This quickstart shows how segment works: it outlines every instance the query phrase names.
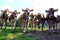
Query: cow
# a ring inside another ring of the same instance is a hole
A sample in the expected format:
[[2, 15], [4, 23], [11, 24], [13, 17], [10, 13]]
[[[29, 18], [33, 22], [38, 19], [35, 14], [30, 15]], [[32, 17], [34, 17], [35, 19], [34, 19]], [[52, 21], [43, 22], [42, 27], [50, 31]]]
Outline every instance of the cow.
[[60, 29], [60, 15], [57, 15], [56, 19], [57, 17], [57, 24], [55, 25], [57, 25], [56, 29]]
[[1, 27], [1, 29], [4, 28], [6, 29], [6, 26], [8, 17], [7, 13], [7, 9], [3, 10], [1, 10], [0, 14], [0, 18], [2, 22]]
[[52, 29], [52, 27], [54, 31], [56, 22], [57, 21], [55, 15], [54, 17], [54, 12], [57, 12], [59, 10], [57, 9], [51, 8], [48, 10], [46, 10], [44, 11], [48, 13], [46, 17], [47, 22], [48, 22], [50, 32]]
[[17, 12], [18, 14], [17, 10], [13, 10], [15, 11], [9, 13], [8, 15], [8, 19], [10, 23], [11, 21], [11, 26], [14, 28], [12, 29], [16, 29], [16, 24]]
[[45, 23], [45, 19], [44, 15], [43, 15], [39, 13], [35, 16], [34, 20], [35, 28], [36, 30], [36, 22], [38, 26], [38, 28], [39, 30], [41, 26], [42, 27], [42, 31], [43, 31], [44, 23]]
[[34, 11], [33, 10], [32, 8], [31, 10], [27, 8], [26, 9], [22, 9], [23, 13], [20, 17], [19, 19], [20, 21], [20, 25], [24, 31], [24, 28], [25, 26], [27, 31], [28, 29], [28, 21], [30, 12]]
[[32, 30], [34, 26], [34, 14], [32, 12], [29, 16], [29, 21], [28, 19], [29, 27], [31, 27]]

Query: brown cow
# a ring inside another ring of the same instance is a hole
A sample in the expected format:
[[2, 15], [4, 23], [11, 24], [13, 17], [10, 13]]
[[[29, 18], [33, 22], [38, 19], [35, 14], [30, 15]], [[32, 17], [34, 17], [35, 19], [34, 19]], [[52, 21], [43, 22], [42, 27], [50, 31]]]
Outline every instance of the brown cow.
[[8, 15], [8, 20], [10, 21], [13, 28], [14, 29], [16, 29], [16, 24], [17, 12], [18, 14], [17, 10], [12, 11], [14, 12], [9, 12], [11, 13], [9, 17]]
[[29, 18], [28, 23], [31, 28], [32, 30], [34, 26], [34, 16], [32, 12], [29, 16]]
[[31, 10], [27, 8], [24, 10], [23, 8], [22, 11], [24, 12], [20, 17], [20, 25], [24, 31], [24, 28], [25, 26], [28, 31], [28, 25], [29, 13], [34, 10], [31, 9]]
[[7, 12], [7, 10], [3, 10], [5, 11], [1, 10], [0, 17], [1, 21], [2, 19], [1, 30], [3, 26], [6, 30], [6, 25], [8, 17]]
[[[34, 21], [36, 22], [34, 22], [35, 24], [37, 21], [38, 25], [38, 29], [40, 29], [40, 27], [42, 27], [42, 31], [43, 31], [44, 23], [45, 23], [45, 19], [44, 15], [43, 15], [39, 13], [35, 16]], [[36, 28], [36, 23], [35, 25]]]

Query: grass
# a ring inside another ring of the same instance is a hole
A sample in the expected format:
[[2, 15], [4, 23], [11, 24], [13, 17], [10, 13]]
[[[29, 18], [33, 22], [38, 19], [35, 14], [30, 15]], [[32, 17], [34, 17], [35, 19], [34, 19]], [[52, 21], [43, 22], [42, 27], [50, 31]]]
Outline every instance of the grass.
[[[13, 40], [11, 39], [20, 40], [35, 40], [32, 38], [27, 37], [29, 36], [24, 36], [19, 27], [15, 30], [11, 29], [11, 27], [7, 27], [7, 29], [0, 29], [0, 40]], [[46, 30], [48, 28], [43, 29]], [[29, 30], [31, 30], [30, 27]], [[37, 28], [36, 30], [38, 30]], [[38, 40], [37, 38], [36, 40]]]

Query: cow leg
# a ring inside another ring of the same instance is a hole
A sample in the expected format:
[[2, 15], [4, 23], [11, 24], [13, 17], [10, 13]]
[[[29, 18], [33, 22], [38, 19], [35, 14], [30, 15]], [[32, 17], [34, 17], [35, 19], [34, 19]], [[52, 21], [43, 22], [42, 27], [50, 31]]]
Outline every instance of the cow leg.
[[2, 21], [3, 28], [5, 28], [6, 30], [6, 25], [7, 21], [8, 20], [4, 19]]
[[25, 22], [26, 31], [28, 31], [28, 22]]
[[34, 23], [33, 24], [35, 28], [34, 30], [36, 30], [36, 25], [38, 24]]
[[6, 19], [5, 24], [5, 28], [6, 30], [7, 21]]
[[52, 24], [54, 23], [50, 23], [50, 25], [49, 29], [50, 27], [49, 31], [50, 33], [54, 32], [52, 30], [54, 25]]
[[57, 31], [57, 23], [55, 23], [55, 28]]
[[53, 30], [55, 30], [55, 22], [53, 25]]
[[50, 29], [50, 24], [48, 24], [49, 26], [49, 31]]
[[14, 21], [12, 19], [11, 22], [12, 29], [14, 29]]
[[49, 34], [51, 31], [50, 24], [48, 24], [49, 26]]
[[40, 23], [38, 23], [38, 29], [40, 29]]
[[30, 22], [28, 22], [28, 27], [30, 27]]
[[53, 25], [53, 31], [54, 29], [54, 23]]
[[30, 22], [31, 26], [31, 30], [33, 30], [33, 24], [31, 23]]
[[32, 23], [32, 28], [34, 28], [33, 24], [33, 20]]
[[16, 29], [16, 21], [14, 24], [14, 29]]
[[16, 19], [14, 24], [15, 30], [16, 28]]
[[1, 30], [3, 26], [3, 22], [1, 25]]
[[27, 31], [29, 27], [29, 23], [27, 23]]
[[22, 30], [22, 22], [20, 20], [20, 26]]
[[28, 21], [28, 27], [30, 27], [30, 21]]
[[21, 30], [22, 28], [22, 21], [23, 20], [19, 19], [20, 25]]
[[13, 29], [13, 21], [11, 19], [11, 29]]
[[22, 25], [22, 30], [24, 31], [25, 22], [23, 20]]
[[5, 30], [6, 28], [7, 23], [5, 21]]
[[57, 22], [56, 24], [56, 31], [57, 29]]
[[15, 28], [16, 30], [16, 20], [11, 20], [11, 24], [14, 30]]
[[13, 24], [15, 30], [16, 28], [16, 20], [14, 20], [14, 26]]
[[42, 31], [43, 33], [44, 22], [42, 25]]
[[2, 29], [3, 22], [2, 24], [1, 22], [1, 26], [0, 29]]
[[3, 28], [7, 29], [6, 28], [6, 22], [7, 21], [3, 20]]

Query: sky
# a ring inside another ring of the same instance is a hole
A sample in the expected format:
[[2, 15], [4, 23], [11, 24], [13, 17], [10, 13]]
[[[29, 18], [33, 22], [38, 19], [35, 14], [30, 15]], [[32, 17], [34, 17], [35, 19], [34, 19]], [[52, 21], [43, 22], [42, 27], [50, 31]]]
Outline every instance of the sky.
[[46, 17], [47, 12], [46, 14], [45, 10], [49, 10], [49, 8], [59, 9], [57, 10], [59, 11], [55, 12], [55, 16], [60, 15], [60, 4], [59, 6], [60, 2], [59, 0], [0, 0], [0, 10], [3, 10], [8, 8], [10, 10], [14, 10], [21, 11], [21, 9], [29, 8], [30, 9], [34, 9], [33, 13], [35, 14], [38, 13], [44, 14]]

